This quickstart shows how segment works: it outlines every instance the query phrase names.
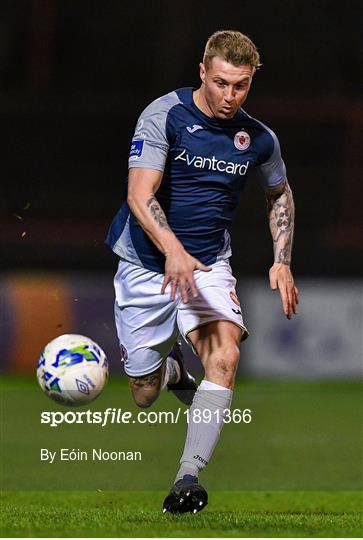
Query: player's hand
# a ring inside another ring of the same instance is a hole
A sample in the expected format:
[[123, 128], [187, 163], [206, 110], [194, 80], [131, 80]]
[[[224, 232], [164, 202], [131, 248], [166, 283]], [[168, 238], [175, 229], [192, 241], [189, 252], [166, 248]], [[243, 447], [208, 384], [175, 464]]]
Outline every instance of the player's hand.
[[289, 266], [281, 263], [274, 263], [269, 272], [270, 286], [272, 290], [279, 289], [284, 313], [289, 320], [291, 319], [293, 315], [297, 313], [297, 306], [299, 302], [299, 295], [297, 287], [295, 286], [293, 277]]
[[203, 264], [197, 259], [193, 257], [183, 249], [172, 253], [166, 256], [165, 269], [165, 274], [161, 290], [162, 295], [164, 293], [168, 284], [171, 283], [170, 295], [170, 299], [175, 300], [176, 292], [179, 289], [183, 302], [188, 304], [189, 294], [190, 292], [195, 299], [198, 295], [193, 273], [195, 269], [207, 272], [212, 270], [211, 268]]

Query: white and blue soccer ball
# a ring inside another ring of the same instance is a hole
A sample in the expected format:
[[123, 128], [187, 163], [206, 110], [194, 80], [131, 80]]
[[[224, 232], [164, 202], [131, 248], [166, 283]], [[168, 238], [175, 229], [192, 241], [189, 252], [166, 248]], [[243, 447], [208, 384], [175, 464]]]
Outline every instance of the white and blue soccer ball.
[[104, 351], [93, 341], [87, 337], [75, 334], [64, 334], [56, 338], [47, 344], [40, 356], [37, 365], [37, 378], [42, 389], [50, 398], [62, 404], [74, 406], [86, 404], [92, 401], [100, 395], [108, 379], [108, 363]]

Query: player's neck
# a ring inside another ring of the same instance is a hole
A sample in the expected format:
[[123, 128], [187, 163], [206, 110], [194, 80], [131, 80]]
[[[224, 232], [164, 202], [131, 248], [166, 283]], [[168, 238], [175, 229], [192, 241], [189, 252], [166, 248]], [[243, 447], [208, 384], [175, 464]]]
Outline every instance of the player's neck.
[[210, 117], [214, 117], [213, 113], [209, 107], [205, 98], [205, 96], [202, 87], [200, 87], [200, 88], [193, 92], [193, 98], [194, 102], [198, 109], [199, 109], [206, 115]]

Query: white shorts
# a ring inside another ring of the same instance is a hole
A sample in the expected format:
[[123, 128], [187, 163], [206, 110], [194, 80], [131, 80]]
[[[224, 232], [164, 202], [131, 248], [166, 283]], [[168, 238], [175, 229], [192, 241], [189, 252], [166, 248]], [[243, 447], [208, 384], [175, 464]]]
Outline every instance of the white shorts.
[[163, 296], [160, 292], [165, 275], [137, 266], [121, 258], [114, 282], [116, 296], [115, 307], [115, 320], [122, 358], [126, 374], [133, 377], [140, 377], [153, 372], [159, 368], [168, 355], [180, 333], [191, 346], [187, 337], [188, 333], [201, 326], [217, 320], [225, 320], [233, 322], [243, 330], [242, 340], [248, 336], [248, 332], [244, 325], [240, 306], [235, 290], [236, 280], [233, 276], [228, 260], [221, 260], [211, 265], [212, 270], [208, 273], [198, 270], [194, 271], [194, 277], [198, 291], [198, 297], [193, 299], [190, 295], [187, 305], [183, 302], [178, 291], [174, 301], [170, 301], [170, 284]]

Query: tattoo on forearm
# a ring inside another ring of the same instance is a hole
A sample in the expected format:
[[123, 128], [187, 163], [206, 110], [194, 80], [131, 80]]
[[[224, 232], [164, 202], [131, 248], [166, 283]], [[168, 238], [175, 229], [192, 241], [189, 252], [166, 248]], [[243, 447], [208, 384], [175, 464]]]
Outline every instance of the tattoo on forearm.
[[275, 260], [275, 262], [287, 264], [290, 264], [291, 260], [291, 255], [287, 249], [285, 248], [283, 248], [279, 250], [277, 254], [277, 260]]
[[171, 231], [171, 230], [167, 222], [166, 217], [163, 211], [155, 197], [156, 196], [152, 196], [146, 203], [155, 222], [163, 229]]
[[278, 263], [290, 264], [291, 258], [294, 228], [294, 203], [291, 190], [287, 182], [286, 183], [285, 188], [282, 194], [275, 198], [269, 196], [267, 200], [270, 229], [274, 245], [274, 261]]

